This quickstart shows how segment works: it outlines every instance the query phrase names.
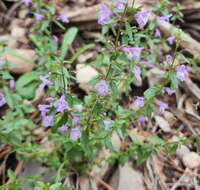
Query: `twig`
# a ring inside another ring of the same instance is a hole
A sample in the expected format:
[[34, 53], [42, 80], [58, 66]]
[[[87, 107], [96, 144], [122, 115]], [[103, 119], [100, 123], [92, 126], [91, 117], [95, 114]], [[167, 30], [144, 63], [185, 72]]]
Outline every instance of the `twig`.
[[114, 190], [111, 186], [104, 181], [102, 179], [95, 175], [90, 172], [87, 172], [87, 175], [91, 177], [96, 180], [97, 184], [99, 184], [103, 186], [108, 190]]

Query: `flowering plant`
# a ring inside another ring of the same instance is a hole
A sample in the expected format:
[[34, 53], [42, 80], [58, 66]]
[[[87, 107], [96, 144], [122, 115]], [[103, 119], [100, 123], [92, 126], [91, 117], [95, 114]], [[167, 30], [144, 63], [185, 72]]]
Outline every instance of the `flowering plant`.
[[[177, 17], [168, 13], [167, 5], [163, 3], [162, 10], [159, 6], [152, 11], [147, 11], [134, 5], [130, 5], [124, 0], [117, 0], [111, 7], [103, 3], [100, 8], [98, 23], [102, 28], [101, 47], [96, 58], [89, 63], [99, 74], [87, 84], [93, 87], [81, 97], [73, 91], [74, 87], [80, 90], [74, 75], [74, 65], [79, 56], [88, 50], [94, 48], [94, 44], [88, 44], [82, 47], [70, 57], [69, 49], [77, 35], [78, 31], [77, 27], [71, 27], [63, 34], [70, 21], [67, 16], [57, 13], [55, 7], [40, 2], [37, 8], [33, 8], [33, 15], [36, 21], [35, 33], [29, 36], [35, 47], [39, 58], [35, 70], [21, 76], [14, 85], [13, 77], [7, 70], [6, 62], [0, 74], [2, 76], [0, 98], [0, 107], [6, 107], [5, 115], [0, 119], [0, 135], [4, 136], [0, 143], [10, 144], [20, 160], [33, 159], [47, 164], [56, 168], [73, 168], [82, 172], [99, 162], [96, 157], [103, 146], [111, 151], [110, 159], [114, 161], [119, 160], [124, 163], [129, 157], [134, 157], [140, 164], [159, 149], [168, 154], [174, 153], [179, 143], [183, 143], [187, 139], [182, 139], [177, 143], [170, 143], [166, 140], [156, 137], [147, 139], [147, 142], [141, 142], [129, 131], [137, 127], [144, 127], [147, 122], [153, 118], [153, 107], [157, 107], [161, 116], [171, 107], [163, 100], [165, 96], [173, 96], [179, 85], [188, 79], [191, 68], [186, 57], [180, 52], [180, 30], [173, 36], [164, 36], [157, 22], [169, 22]], [[145, 89], [143, 93], [137, 94], [134, 89], [144, 81], [149, 70], [157, 66], [163, 70], [162, 81]], [[27, 134], [29, 137], [38, 126], [42, 127], [44, 133], [52, 143], [49, 151], [44, 151], [37, 143], [37, 137], [26, 138]], [[128, 141], [128, 146], [124, 151], [121, 146], [118, 151], [112, 141], [112, 134], [116, 132], [122, 141]], [[33, 92], [44, 93], [39, 102], [34, 102], [34, 93], [27, 94], [27, 90]], [[51, 28], [54, 23], [62, 30], [59, 36], [52, 32]], [[163, 46], [164, 56], [160, 57], [157, 46]], [[24, 0], [25, 7], [34, 3], [30, 0]], [[9, 50], [4, 47], [1, 53], [4, 54]], [[36, 118], [29, 118], [36, 111]], [[23, 99], [28, 99], [30, 103], [23, 103]], [[181, 57], [185, 58], [179, 62], [175, 62]]]

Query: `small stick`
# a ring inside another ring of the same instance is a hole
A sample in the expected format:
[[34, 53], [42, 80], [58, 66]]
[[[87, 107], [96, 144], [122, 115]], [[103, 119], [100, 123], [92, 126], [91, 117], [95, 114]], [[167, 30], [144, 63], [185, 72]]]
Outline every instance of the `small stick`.
[[88, 175], [96, 180], [98, 184], [102, 185], [103, 186], [108, 190], [114, 190], [112, 187], [100, 178], [97, 176], [91, 173], [87, 172], [87, 176]]

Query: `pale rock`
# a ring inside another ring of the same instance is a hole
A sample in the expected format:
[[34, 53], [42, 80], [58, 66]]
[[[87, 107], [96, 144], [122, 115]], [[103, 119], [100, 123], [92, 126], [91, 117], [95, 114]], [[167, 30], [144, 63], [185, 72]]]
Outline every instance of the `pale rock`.
[[10, 39], [8, 40], [7, 47], [14, 49], [16, 49], [18, 47], [18, 43], [16, 39], [10, 36]]
[[89, 176], [81, 176], [79, 180], [80, 188], [80, 190], [98, 190], [97, 184], [95, 180], [92, 178], [87, 177]]
[[176, 118], [173, 114], [174, 113], [168, 112], [170, 111], [165, 111], [164, 113], [164, 117], [168, 122], [170, 125], [171, 126], [175, 123], [177, 119]]
[[82, 176], [79, 178], [80, 190], [91, 190], [90, 182], [88, 177], [86, 176]]
[[137, 77], [135, 81], [134, 80], [134, 85], [138, 87], [141, 87], [142, 85], [142, 78], [141, 77]]
[[119, 166], [119, 167], [111, 179], [111, 183], [110, 183], [113, 188], [113, 189], [118, 190], [134, 190], [132, 189], [141, 190], [145, 190], [144, 183], [144, 178], [141, 172], [138, 171], [132, 168], [132, 166], [128, 163], [127, 163], [123, 166]]
[[21, 19], [25, 19], [27, 15], [29, 12], [29, 10], [27, 9], [23, 9], [19, 11], [19, 18]]
[[[31, 30], [30, 26], [33, 22], [33, 19], [31, 18], [26, 18], [23, 23], [24, 28], [25, 27], [29, 27], [29, 32]], [[33, 29], [32, 30], [33, 32]]]
[[24, 42], [26, 41], [26, 36], [25, 38], [26, 33], [26, 29], [21, 27], [17, 25], [16, 25], [12, 27], [11, 32], [11, 36], [17, 40], [17, 41]]
[[[27, 72], [32, 71], [33, 67], [34, 67], [34, 63], [33, 63], [36, 58], [36, 56], [35, 51], [31, 50], [23, 49], [13, 49], [14, 54], [10, 55], [12, 54], [7, 53], [4, 55], [5, 61], [6, 59], [9, 63], [9, 71], [12, 73], [18, 74], [22, 74]], [[17, 55], [14, 55], [15, 54]]]
[[182, 160], [182, 159], [184, 156], [185, 155], [189, 153], [190, 153], [190, 151], [187, 146], [183, 145], [181, 145], [181, 146], [177, 148], [176, 153], [177, 157]]
[[183, 156], [183, 160], [182, 160], [184, 165], [188, 168], [190, 169], [194, 169], [200, 167], [200, 158], [199, 154], [198, 154], [195, 152], [192, 152], [188, 153]]
[[157, 115], [155, 116], [154, 117], [157, 124], [163, 131], [167, 133], [171, 131], [170, 125], [169, 125], [168, 121], [163, 118], [163, 117]]
[[91, 91], [92, 90], [92, 86], [87, 83], [92, 80], [92, 79], [97, 77], [98, 76], [98, 72], [92, 67], [88, 65], [82, 64], [78, 64], [76, 70], [76, 79], [79, 84], [80, 88], [86, 91], [87, 92]]

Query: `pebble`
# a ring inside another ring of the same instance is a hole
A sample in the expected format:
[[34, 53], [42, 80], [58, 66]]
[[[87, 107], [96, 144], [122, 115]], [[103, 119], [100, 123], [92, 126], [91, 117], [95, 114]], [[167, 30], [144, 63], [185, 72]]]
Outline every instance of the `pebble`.
[[184, 165], [188, 168], [190, 169], [194, 169], [199, 167], [200, 165], [200, 158], [199, 154], [198, 154], [195, 152], [191, 152], [189, 153], [188, 153], [183, 156], [183, 160], [182, 160]]

